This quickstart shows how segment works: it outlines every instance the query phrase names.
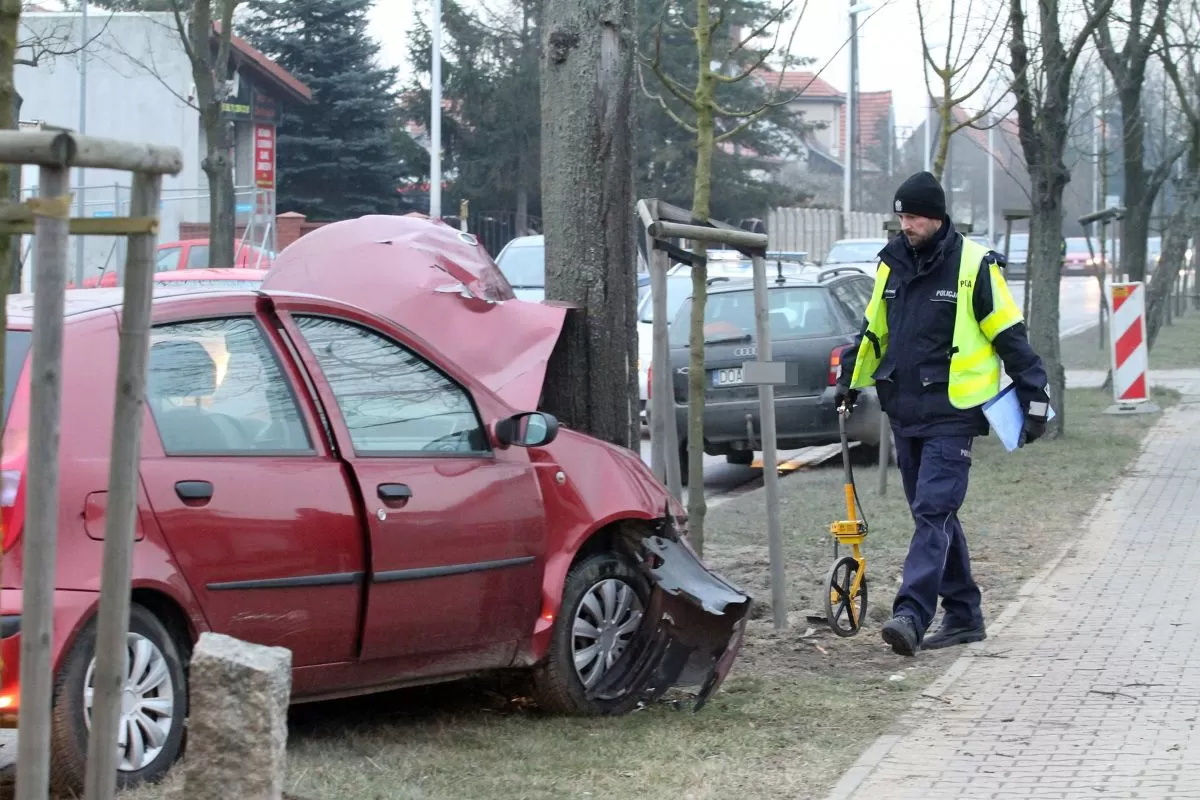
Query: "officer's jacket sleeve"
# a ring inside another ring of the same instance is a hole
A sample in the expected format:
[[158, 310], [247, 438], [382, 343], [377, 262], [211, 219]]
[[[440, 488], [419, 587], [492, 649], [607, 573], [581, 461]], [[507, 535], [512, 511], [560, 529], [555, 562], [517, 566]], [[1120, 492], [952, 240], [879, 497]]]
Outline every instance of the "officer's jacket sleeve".
[[[1025, 323], [1021, 321], [997, 333], [992, 340], [992, 344], [1004, 365], [1005, 371], [1014, 382], [1019, 400], [1023, 408], [1027, 408], [1032, 401], [1048, 402], [1047, 386], [1048, 380], [1042, 360], [1029, 344]], [[1004, 285], [1002, 267], [1003, 257], [993, 253], [994, 258], [986, 259], [981, 267], [981, 274], [986, 268], [990, 273], [990, 279], [976, 279], [973, 302], [976, 319], [983, 320], [992, 313], [994, 305], [992, 286], [994, 280]]]

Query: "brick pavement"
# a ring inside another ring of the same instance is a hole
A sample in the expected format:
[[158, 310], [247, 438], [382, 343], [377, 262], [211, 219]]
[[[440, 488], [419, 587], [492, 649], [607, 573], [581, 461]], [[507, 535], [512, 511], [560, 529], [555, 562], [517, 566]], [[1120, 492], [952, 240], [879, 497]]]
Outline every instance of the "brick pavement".
[[1076, 543], [1046, 566], [1002, 616], [989, 622], [989, 640], [963, 648], [963, 656], [921, 696], [891, 734], [880, 737], [834, 789], [829, 800], [926, 800], [992, 798], [1200, 798], [1200, 490], [1200, 397], [1191, 397], [1163, 414], [1133, 468], [1085, 524]]

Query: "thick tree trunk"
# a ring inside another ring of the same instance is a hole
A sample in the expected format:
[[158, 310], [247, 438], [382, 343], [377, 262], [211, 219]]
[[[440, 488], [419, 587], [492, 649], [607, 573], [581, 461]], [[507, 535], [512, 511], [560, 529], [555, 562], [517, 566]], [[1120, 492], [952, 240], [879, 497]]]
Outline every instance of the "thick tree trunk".
[[1120, 270], [1129, 276], [1129, 281], [1141, 281], [1145, 279], [1147, 242], [1154, 198], [1150, 193], [1148, 173], [1144, 165], [1145, 151], [1145, 129], [1141, 106], [1141, 82], [1135, 86], [1124, 88], [1120, 93], [1122, 116], [1123, 137], [1122, 141], [1125, 184], [1123, 202], [1126, 212], [1122, 222], [1122, 241], [1120, 261]]
[[208, 179], [209, 191], [209, 267], [229, 267], [235, 265], [235, 191], [230, 154], [232, 150], [232, 124], [220, 117], [220, 106], [218, 102], [213, 109], [205, 113], [207, 143], [206, 156], [201, 165]]
[[634, 88], [634, 5], [632, 0], [547, 0], [544, 13], [541, 71], [542, 138], [542, 214], [546, 243], [546, 299], [573, 305], [548, 368], [543, 407], [571, 427], [625, 447], [632, 447], [638, 436], [635, 305], [634, 146], [632, 119]]
[[1193, 215], [1180, 209], [1173, 214], [1166, 230], [1160, 259], [1153, 273], [1146, 297], [1146, 324], [1147, 348], [1152, 350], [1158, 334], [1166, 318], [1167, 306], [1171, 299], [1171, 293], [1175, 285], [1186, 256], [1188, 221]]
[[[15, 109], [16, 92], [14, 78], [14, 64], [21, 7], [21, 0], [0, 0], [0, 129], [7, 130], [16, 128]], [[0, 300], [4, 300], [10, 289], [13, 260], [13, 249], [19, 246], [19, 237], [14, 241], [12, 237], [0, 236]], [[8, 201], [14, 189], [10, 182], [14, 174], [19, 180], [20, 166], [13, 170], [6, 165], [0, 165], [0, 199]], [[4, 373], [5, 338], [7, 327], [7, 302], [0, 302], [0, 374]], [[0, 664], [0, 670], [6, 665]]]
[[1034, 185], [1028, 267], [1031, 278], [1030, 289], [1031, 295], [1029, 336], [1032, 347], [1041, 356], [1048, 374], [1050, 393], [1057, 415], [1050, 424], [1047, 435], [1052, 438], [1057, 437], [1065, 428], [1066, 412], [1063, 400], [1065, 391], [1065, 372], [1061, 363], [1059, 297], [1062, 265], [1061, 250], [1061, 236], [1063, 216], [1062, 198], [1065, 181], [1035, 174], [1031, 179]]

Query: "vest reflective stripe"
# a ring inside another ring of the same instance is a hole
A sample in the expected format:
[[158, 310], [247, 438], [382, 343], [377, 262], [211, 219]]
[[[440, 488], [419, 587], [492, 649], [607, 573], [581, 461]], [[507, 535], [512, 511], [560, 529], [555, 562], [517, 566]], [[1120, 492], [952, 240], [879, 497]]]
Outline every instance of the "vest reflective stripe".
[[[952, 406], [964, 409], [980, 406], [999, 391], [1001, 363], [991, 343], [996, 335], [1023, 320], [1020, 310], [1012, 297], [998, 265], [989, 264], [987, 279], [992, 283], [993, 311], [981, 322], [975, 318], [973, 296], [980, 265], [988, 252], [987, 248], [964, 237], [959, 267], [956, 306], [956, 320], [952, 338], [953, 348], [950, 365], [948, 394]], [[886, 352], [888, 337], [886, 302], [882, 297], [891, 268], [880, 262], [872, 297], [865, 314], [868, 325], [858, 352], [850, 386], [859, 390], [874, 384], [873, 375]]]

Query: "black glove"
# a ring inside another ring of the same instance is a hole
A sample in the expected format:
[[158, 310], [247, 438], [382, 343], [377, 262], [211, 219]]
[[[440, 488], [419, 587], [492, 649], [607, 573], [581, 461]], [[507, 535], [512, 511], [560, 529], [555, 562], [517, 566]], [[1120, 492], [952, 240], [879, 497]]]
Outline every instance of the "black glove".
[[1022, 432], [1018, 444], [1021, 447], [1042, 437], [1045, 432], [1049, 410], [1049, 403], [1042, 401], [1030, 402], [1026, 412]]
[[859, 395], [859, 391], [848, 387], [840, 383], [836, 385], [835, 396], [835, 408], [840, 408], [844, 405], [848, 412], [853, 408]]

